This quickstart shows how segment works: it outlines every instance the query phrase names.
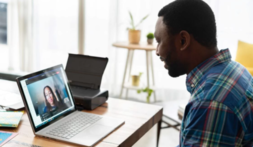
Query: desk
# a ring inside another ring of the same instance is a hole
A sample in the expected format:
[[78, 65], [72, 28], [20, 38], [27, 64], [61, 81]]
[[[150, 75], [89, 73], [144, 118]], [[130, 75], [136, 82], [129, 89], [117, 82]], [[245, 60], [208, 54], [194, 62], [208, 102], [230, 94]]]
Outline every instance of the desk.
[[[117, 118], [125, 120], [124, 124], [116, 130], [110, 134], [101, 141], [94, 146], [101, 147], [117, 147], [115, 146], [129, 147], [133, 145], [150, 129], [156, 124], [158, 123], [158, 136], [157, 140], [159, 140], [160, 128], [161, 124], [162, 112], [163, 110], [161, 106], [152, 105], [148, 104], [129, 101], [111, 98], [109, 98], [107, 103], [106, 103], [92, 111], [85, 110], [85, 112], [106, 116]], [[31, 126], [29, 122], [26, 112], [23, 116], [18, 128], [17, 129], [5, 128], [0, 128], [3, 131], [18, 132], [19, 134], [9, 142], [3, 146], [7, 147], [12, 146], [12, 147], [21, 146], [23, 143], [26, 146], [36, 145], [37, 146], [53, 147], [62, 146], [60, 147], [78, 146], [73, 144], [72, 144], [54, 140], [36, 136], [34, 136]], [[9, 83], [8, 86], [13, 85], [13, 89], [17, 89], [16, 83], [12, 82], [12, 84], [1, 79], [0, 90], [3, 86], [3, 80], [5, 84]]]
[[[146, 61], [147, 79], [147, 87], [150, 88], [151, 84], [150, 86], [149, 78], [150, 80], [149, 73], [150, 72], [149, 68], [151, 68], [151, 70], [153, 86], [155, 85], [154, 74], [153, 62], [152, 55], [152, 51], [156, 50], [156, 46], [152, 45], [148, 45], [147, 43], [139, 44], [130, 44], [127, 42], [117, 42], [112, 44], [114, 45], [112, 46], [120, 48], [128, 49], [127, 59], [126, 61], [124, 73], [121, 90], [120, 93], [120, 98], [122, 97], [123, 89], [124, 88], [126, 88], [126, 99], [128, 94], [128, 89], [139, 89], [138, 87], [130, 86], [125, 84], [126, 78], [126, 74], [128, 70], [128, 81], [130, 80], [132, 64], [134, 52], [136, 50], [144, 50], [146, 53]], [[154, 101], [156, 101], [156, 97], [155, 92], [154, 90]]]

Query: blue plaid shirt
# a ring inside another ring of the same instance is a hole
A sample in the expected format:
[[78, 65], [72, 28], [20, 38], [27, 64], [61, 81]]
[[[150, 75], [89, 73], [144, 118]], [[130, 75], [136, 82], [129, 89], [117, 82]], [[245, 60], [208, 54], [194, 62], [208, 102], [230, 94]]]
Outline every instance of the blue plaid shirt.
[[191, 94], [191, 98], [185, 109], [185, 111], [182, 123], [180, 135], [180, 147], [197, 147], [202, 146], [207, 147], [232, 147], [253, 146], [253, 79], [249, 72], [240, 64], [231, 60], [231, 56], [229, 50], [225, 49], [205, 61], [192, 70], [187, 76], [186, 85], [187, 85], [187, 89]]

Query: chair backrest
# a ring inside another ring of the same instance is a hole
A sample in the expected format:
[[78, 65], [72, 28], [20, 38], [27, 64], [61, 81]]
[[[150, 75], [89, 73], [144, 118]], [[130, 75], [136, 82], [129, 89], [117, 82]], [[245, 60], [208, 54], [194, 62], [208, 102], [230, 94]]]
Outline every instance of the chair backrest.
[[253, 44], [250, 44], [239, 40], [238, 42], [238, 46], [237, 51], [236, 58], [235, 60], [240, 63], [247, 68], [253, 68]]

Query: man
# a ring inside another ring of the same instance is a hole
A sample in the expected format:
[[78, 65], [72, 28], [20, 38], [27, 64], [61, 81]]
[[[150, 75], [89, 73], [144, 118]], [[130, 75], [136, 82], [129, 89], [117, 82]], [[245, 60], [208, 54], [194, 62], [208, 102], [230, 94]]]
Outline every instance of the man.
[[230, 147], [253, 146], [253, 81], [252, 77], [246, 69], [241, 65], [231, 60], [231, 56], [228, 49], [219, 51], [217, 47], [216, 34], [216, 26], [214, 14], [209, 6], [204, 2], [200, 0], [177, 0], [163, 7], [158, 14], [159, 17], [156, 26], [155, 37], [158, 43], [157, 50], [157, 54], [164, 63], [166, 68], [170, 76], [175, 77], [185, 74], [187, 74], [186, 84], [187, 90], [191, 93], [191, 97], [186, 107], [180, 133], [180, 146], [183, 147], [187, 146], [191, 147], [208, 146], [212, 146], [217, 147], [222, 146]]

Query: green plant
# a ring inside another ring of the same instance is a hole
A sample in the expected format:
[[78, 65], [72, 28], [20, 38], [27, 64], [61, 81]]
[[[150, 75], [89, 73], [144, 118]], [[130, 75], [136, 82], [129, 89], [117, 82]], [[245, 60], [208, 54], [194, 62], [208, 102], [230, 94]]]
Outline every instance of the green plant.
[[130, 25], [131, 27], [127, 29], [136, 30], [139, 25], [150, 15], [147, 15], [141, 19], [139, 23], [137, 24], [134, 23], [134, 21], [132, 13], [129, 11], [130, 21]]
[[140, 79], [143, 73], [141, 71], [139, 74], [139, 77]]
[[147, 34], [147, 39], [153, 39], [154, 38], [154, 34], [150, 32], [150, 33]]
[[141, 89], [137, 90], [137, 93], [146, 92], [147, 94], [147, 103], [150, 103], [150, 97], [152, 94], [153, 93], [153, 89], [151, 89], [147, 87], [145, 89]]

